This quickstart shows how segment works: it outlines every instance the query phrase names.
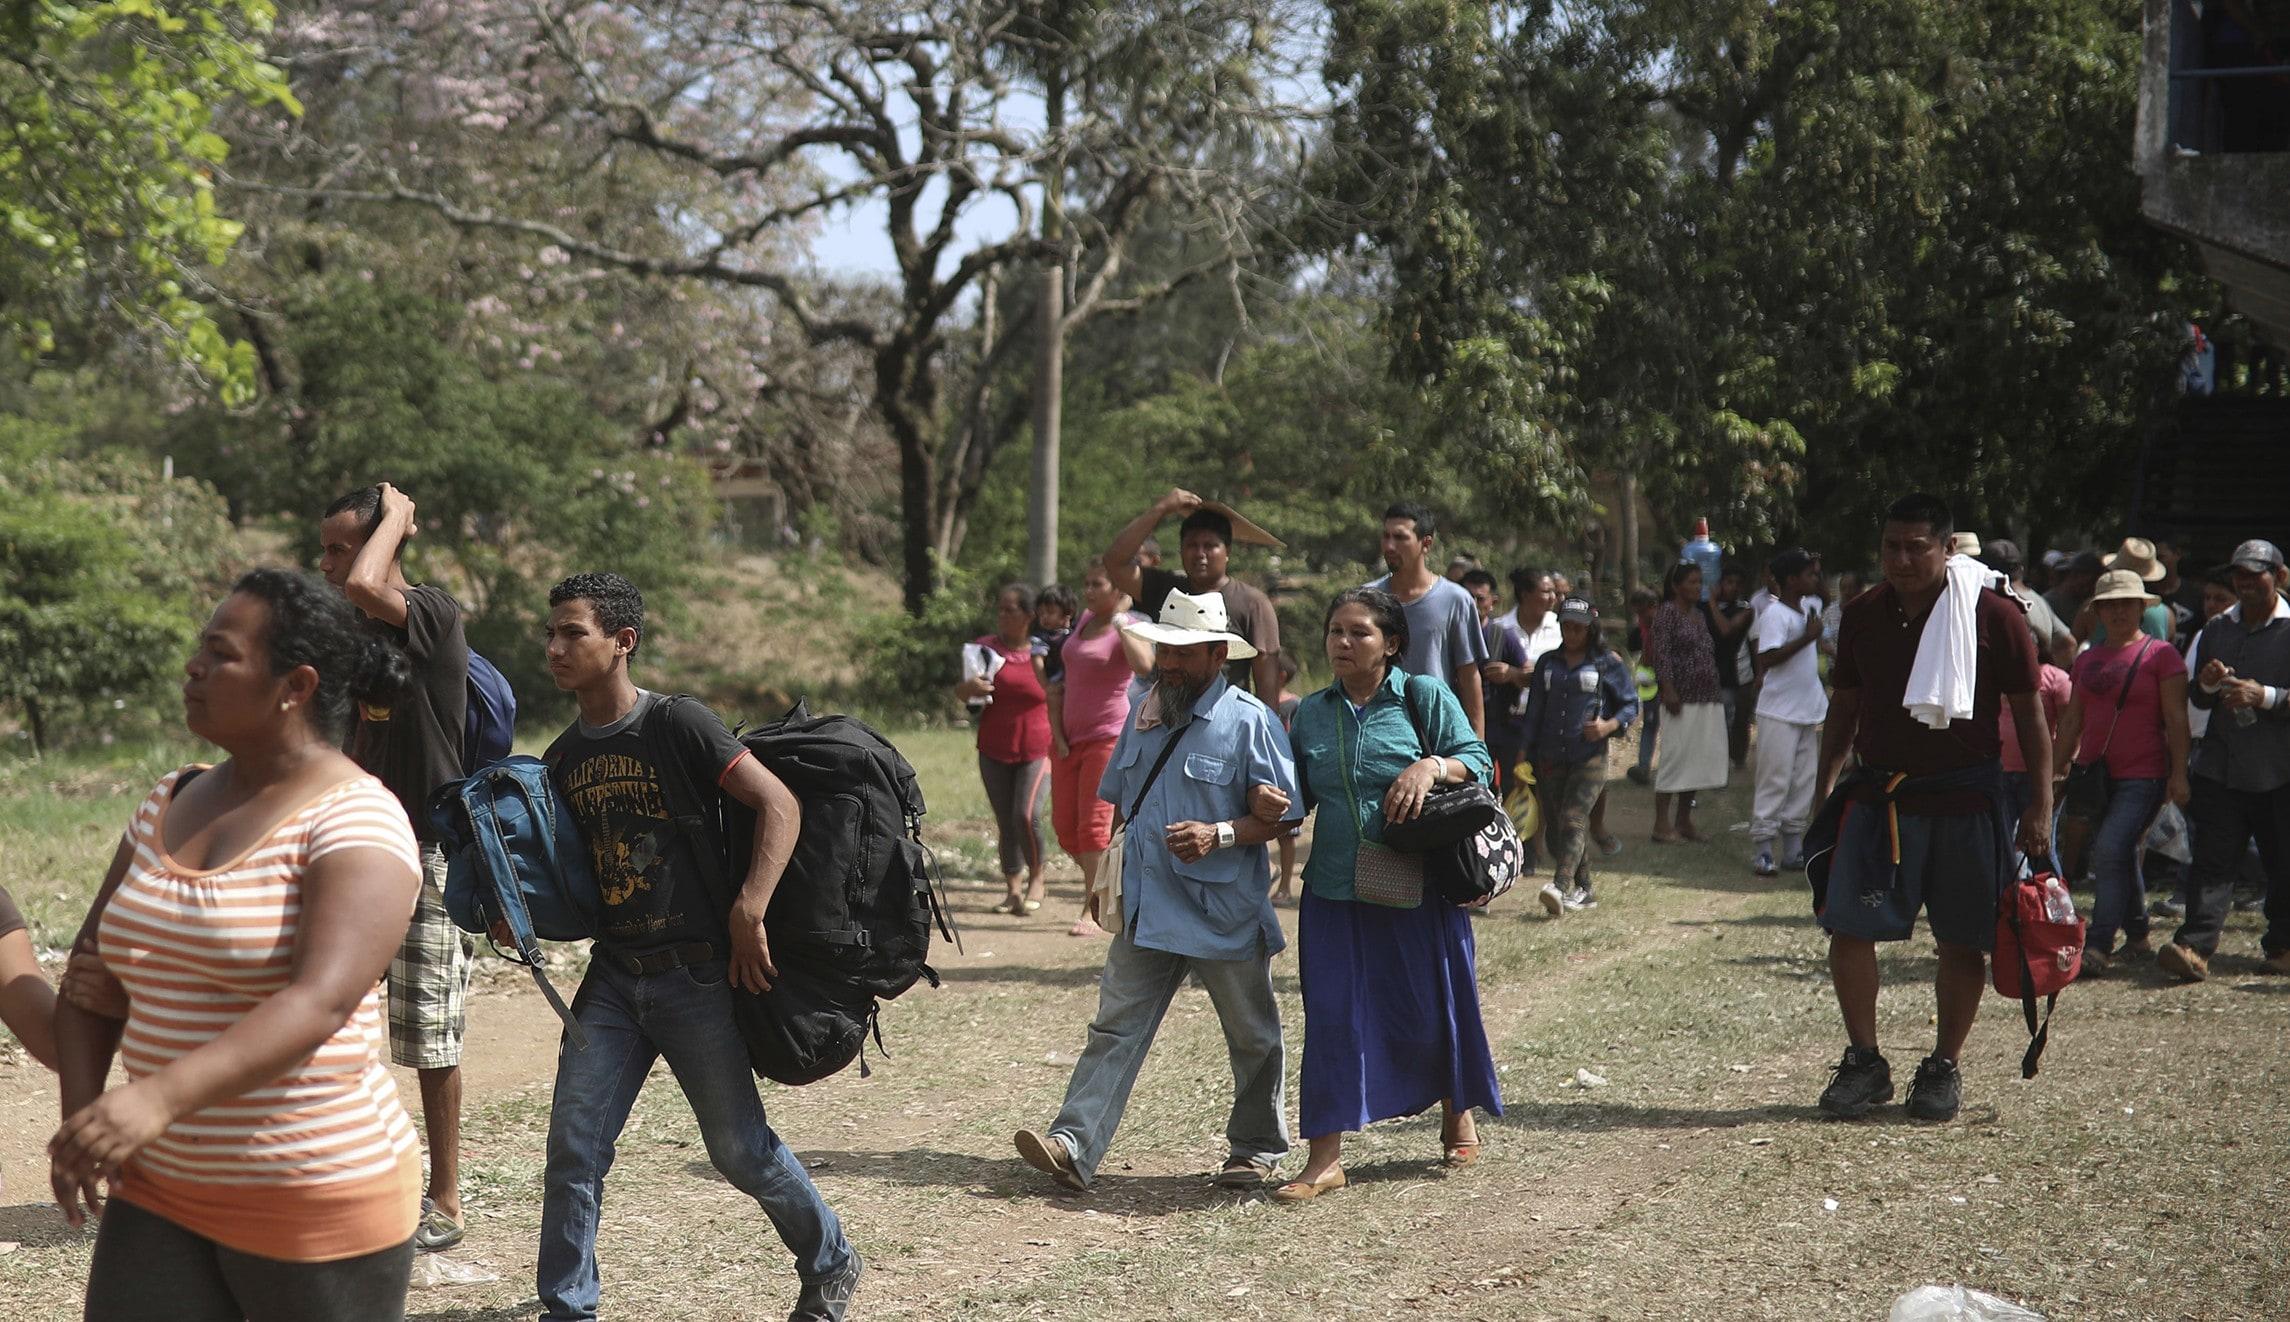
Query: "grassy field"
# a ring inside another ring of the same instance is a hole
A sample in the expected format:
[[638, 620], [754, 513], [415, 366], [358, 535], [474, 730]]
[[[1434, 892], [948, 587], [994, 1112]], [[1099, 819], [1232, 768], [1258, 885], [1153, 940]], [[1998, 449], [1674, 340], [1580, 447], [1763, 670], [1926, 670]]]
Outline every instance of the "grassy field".
[[[964, 948], [933, 952], [946, 981], [885, 1008], [886, 1057], [805, 1090], [766, 1089], [775, 1124], [806, 1160], [871, 1263], [857, 1315], [880, 1319], [1325, 1318], [1883, 1319], [1894, 1296], [1925, 1282], [1960, 1282], [2006, 1295], [2056, 1318], [2275, 1320], [2290, 1316], [2290, 1281], [2277, 1262], [2290, 1222], [2284, 1094], [2290, 1071], [2290, 982], [2257, 975], [2253, 918], [2238, 914], [2211, 983], [2179, 988], [2142, 969], [2070, 989], [2039, 1079], [2017, 1078], [2024, 1034], [2011, 1007], [1992, 999], [1966, 1056], [1966, 1112], [1948, 1126], [1822, 1120], [1812, 1105], [1842, 1044], [1818, 936], [1796, 883], [1753, 883], [1738, 832], [1700, 849], [1648, 845], [1646, 792], [1618, 783], [1613, 818], [1629, 849], [1600, 872], [1601, 907], [1551, 923], [1522, 895], [1479, 922], [1481, 984], [1506, 1102], [1477, 1167], [1443, 1173], [1432, 1116], [1380, 1124], [1349, 1148], [1350, 1190], [1295, 1209], [1208, 1188], [1231, 1090], [1215, 1016], [1197, 989], [1181, 993], [1161, 1032], [1096, 1191], [1066, 1196], [1015, 1160], [1009, 1135], [1053, 1116], [1094, 1005], [1099, 945], [1062, 936], [1074, 875], [1059, 872], [1051, 906], [1027, 921], [998, 916], [967, 736], [946, 731], [899, 739], [923, 773], [936, 841], [953, 853]], [[759, 1215], [709, 1169], [688, 1109], [661, 1068], [622, 1138], [599, 1243], [613, 1315], [653, 1320], [776, 1316], [793, 1294], [784, 1255]], [[472, 1093], [466, 1123], [471, 1241], [456, 1257], [497, 1270], [497, 1282], [415, 1294], [414, 1316], [472, 1322], [527, 1318], [550, 1060], [531, 988], [497, 978], [473, 1002], [472, 1020], [506, 1044]], [[148, 780], [143, 766], [109, 780], [77, 770], [52, 789], [18, 780], [0, 789], [0, 879], [23, 897], [33, 876], [68, 894]], [[9, 1322], [76, 1317], [87, 1242], [57, 1229], [20, 1164], [0, 1209], [0, 1296]], [[1884, 1045], [1902, 1082], [1931, 1042], [1931, 947], [1920, 939], [1885, 953]], [[1276, 961], [1294, 1063], [1304, 1037], [1291, 954]], [[1745, 815], [1744, 789], [1717, 796], [1705, 824], [1718, 829]], [[0, 1066], [0, 1098], [45, 1086], [20, 1063]], [[51, 932], [76, 921], [61, 898], [38, 909]]]

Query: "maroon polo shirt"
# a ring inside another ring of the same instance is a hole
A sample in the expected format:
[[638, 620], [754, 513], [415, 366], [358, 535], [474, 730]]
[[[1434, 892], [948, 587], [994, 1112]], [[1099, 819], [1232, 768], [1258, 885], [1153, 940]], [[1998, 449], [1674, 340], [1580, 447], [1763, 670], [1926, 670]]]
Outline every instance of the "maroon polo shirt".
[[1861, 709], [1853, 747], [1865, 763], [1877, 769], [1922, 776], [1999, 760], [2001, 747], [1997, 717], [2005, 695], [2034, 692], [2039, 674], [2033, 635], [2019, 606], [1994, 590], [1982, 589], [1976, 612], [1977, 652], [1974, 710], [1971, 719], [1954, 721], [1946, 730], [1933, 729], [1909, 716], [1902, 701], [1929, 610], [1906, 618], [1890, 583], [1881, 583], [1844, 606], [1831, 682], [1837, 690], [1858, 689]]

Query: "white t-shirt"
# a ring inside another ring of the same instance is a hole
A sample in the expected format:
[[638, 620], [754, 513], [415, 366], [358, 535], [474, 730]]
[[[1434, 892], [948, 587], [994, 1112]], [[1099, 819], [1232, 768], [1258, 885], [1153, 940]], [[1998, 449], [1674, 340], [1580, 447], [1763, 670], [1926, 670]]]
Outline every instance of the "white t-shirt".
[[[1757, 716], [1800, 724], [1817, 724], [1825, 720], [1828, 702], [1818, 671], [1817, 649], [1808, 645], [1769, 670], [1764, 675], [1757, 708]], [[1806, 597], [1795, 608], [1776, 600], [1766, 605], [1757, 618], [1754, 644], [1759, 654], [1781, 648], [1803, 635], [1807, 618], [1817, 617], [1821, 608], [1818, 598]]]

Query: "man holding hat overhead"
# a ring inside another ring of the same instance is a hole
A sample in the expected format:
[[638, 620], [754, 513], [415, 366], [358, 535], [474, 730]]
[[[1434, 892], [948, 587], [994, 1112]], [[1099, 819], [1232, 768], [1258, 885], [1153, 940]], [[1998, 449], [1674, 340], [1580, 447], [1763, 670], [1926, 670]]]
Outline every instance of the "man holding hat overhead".
[[2186, 918], [2171, 942], [2156, 953], [2162, 969], [2188, 981], [2205, 979], [2231, 904], [2232, 882], [2254, 838], [2267, 876], [2263, 946], [2266, 972], [2290, 975], [2290, 816], [2290, 607], [2280, 595], [2286, 579], [2283, 555], [2272, 543], [2252, 539], [2237, 546], [2231, 559], [2236, 604], [2204, 626], [2196, 653], [2201, 663], [2188, 695], [2197, 710], [2214, 713], [2190, 761], [2191, 798], [2187, 813], [2195, 838]]
[[[1280, 549], [1285, 544], [1229, 506], [1180, 488], [1173, 488], [1119, 532], [1101, 560], [1114, 587], [1132, 598], [1135, 610], [1156, 619], [1171, 592], [1220, 595], [1232, 633], [1254, 650], [1234, 652], [1227, 671], [1228, 681], [1277, 709], [1281, 694], [1279, 622], [1273, 604], [1265, 593], [1229, 575], [1229, 557], [1234, 541]], [[1169, 518], [1180, 518], [1181, 574], [1139, 563], [1140, 548], [1153, 539], [1154, 530]]]
[[[1117, 909], [1100, 908], [1099, 920], [1114, 932], [1100, 983], [1100, 1004], [1059, 1114], [1047, 1133], [1023, 1130], [1014, 1139], [1021, 1158], [1072, 1191], [1087, 1190], [1120, 1122], [1126, 1102], [1167, 1008], [1189, 975], [1205, 986], [1224, 1030], [1236, 1091], [1227, 1126], [1228, 1156], [1213, 1180], [1224, 1187], [1253, 1187], [1271, 1175], [1290, 1145], [1284, 1103], [1284, 1046], [1269, 960], [1286, 945], [1269, 897], [1270, 875], [1264, 844], [1289, 830], [1302, 813], [1290, 746], [1280, 721], [1264, 703], [1227, 682], [1227, 662], [1250, 659], [1256, 650], [1230, 628], [1222, 596], [1172, 591], [1153, 622], [1124, 626], [1157, 646], [1155, 682], [1119, 738], [1098, 791], [1122, 821]], [[1264, 822], [1251, 813], [1250, 794], [1259, 785], [1285, 809], [1282, 821]]]

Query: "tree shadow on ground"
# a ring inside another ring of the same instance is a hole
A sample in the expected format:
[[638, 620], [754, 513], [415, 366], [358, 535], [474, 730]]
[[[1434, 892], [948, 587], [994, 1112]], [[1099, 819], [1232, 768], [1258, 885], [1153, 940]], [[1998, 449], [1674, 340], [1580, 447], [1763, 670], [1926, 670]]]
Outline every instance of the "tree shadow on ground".
[[938, 969], [939, 975], [944, 983], [975, 983], [1020, 982], [1052, 987], [1081, 987], [1096, 984], [1102, 973], [1102, 963], [1076, 966], [1060, 967], [1025, 965], [987, 965]]
[[[1915, 1124], [1899, 1106], [1884, 1106], [1857, 1120], [1841, 1120], [1826, 1114], [1812, 1103], [1708, 1108], [1585, 1102], [1565, 1103], [1507, 1103], [1503, 1118], [1481, 1118], [1481, 1125], [1575, 1133], [1629, 1130], [1678, 1130], [1729, 1129], [1762, 1124], [1852, 1125]], [[1969, 1125], [1994, 1124], [2001, 1113], [1993, 1106], [1967, 1106], [1955, 1123]]]
[[[1825, 956], [1769, 954], [1734, 957], [1724, 962], [1737, 967], [1765, 970], [1797, 982], [1813, 981], [1827, 984], [1831, 978]], [[1903, 985], [1912, 982], [1926, 987], [1932, 983], [1938, 968], [1937, 957], [1928, 953], [1920, 955], [1880, 955], [1879, 974], [1882, 985]]]
[[445, 1306], [425, 1311], [415, 1311], [412, 1305], [420, 1300], [418, 1293], [409, 1302], [409, 1307], [405, 1315], [412, 1322], [524, 1322], [534, 1316], [538, 1305], [537, 1299], [514, 1304], [471, 1308], [456, 1308]]
[[31, 1203], [0, 1208], [0, 1240], [16, 1242], [25, 1248], [46, 1248], [59, 1247], [92, 1240], [95, 1223], [91, 1220], [85, 1229], [73, 1229], [64, 1219], [61, 1211], [52, 1203]]
[[1695, 919], [1674, 919], [1670, 925], [1674, 927], [1693, 928], [1716, 928], [1727, 927], [1800, 929], [1815, 932], [1819, 932], [1818, 920], [1808, 912], [1781, 914], [1760, 914], [1729, 918]]
[[1259, 1195], [1257, 1191], [1224, 1190], [1209, 1183], [1210, 1169], [1184, 1174], [1129, 1175], [1113, 1160], [1100, 1169], [1096, 1182], [1086, 1194], [1069, 1191], [1026, 1164], [1013, 1150], [1006, 1159], [922, 1147], [895, 1151], [816, 1151], [806, 1154], [806, 1165], [827, 1178], [848, 1176], [920, 1187], [959, 1189], [973, 1198], [1015, 1204], [1035, 1204], [1051, 1209], [1127, 1216], [1164, 1216], [1197, 1212], [1205, 1208]]

